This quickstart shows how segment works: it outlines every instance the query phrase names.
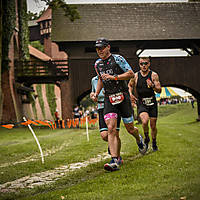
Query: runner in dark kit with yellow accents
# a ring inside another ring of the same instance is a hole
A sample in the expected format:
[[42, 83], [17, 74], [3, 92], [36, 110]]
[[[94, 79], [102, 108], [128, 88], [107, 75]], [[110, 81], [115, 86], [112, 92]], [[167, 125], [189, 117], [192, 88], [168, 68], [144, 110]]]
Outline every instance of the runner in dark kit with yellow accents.
[[[158, 113], [157, 103], [155, 95], [155, 92], [160, 93], [161, 91], [161, 85], [159, 81], [159, 77], [157, 73], [152, 71], [149, 69], [150, 65], [150, 58], [149, 58], [144, 57], [139, 59], [140, 71], [135, 74], [135, 77], [130, 80], [128, 85], [129, 87], [129, 91], [131, 99], [133, 103], [137, 103], [138, 113], [141, 119], [144, 133], [145, 137], [144, 141], [148, 149], [148, 145], [150, 141], [149, 134], [149, 129], [148, 124], [150, 119], [151, 134], [152, 138], [152, 145], [153, 151], [157, 151], [158, 150], [156, 138], [157, 134], [157, 130], [156, 125]], [[133, 93], [133, 88], [134, 90], [134, 96]]]

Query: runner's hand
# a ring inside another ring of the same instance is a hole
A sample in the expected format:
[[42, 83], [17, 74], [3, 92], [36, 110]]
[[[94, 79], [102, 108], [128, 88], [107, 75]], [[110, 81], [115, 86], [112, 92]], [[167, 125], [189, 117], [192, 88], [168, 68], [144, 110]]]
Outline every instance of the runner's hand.
[[101, 76], [103, 80], [114, 80], [115, 77], [111, 75], [103, 73]]
[[93, 92], [90, 93], [90, 97], [93, 101], [93, 98], [95, 93]]
[[98, 96], [95, 92], [92, 96], [92, 100], [96, 102], [98, 101]]
[[154, 84], [149, 78], [146, 80], [148, 88], [152, 87], [152, 88], [156, 86]]
[[132, 103], [135, 104], [136, 104], [137, 100], [137, 98], [132, 94], [131, 93], [130, 98]]

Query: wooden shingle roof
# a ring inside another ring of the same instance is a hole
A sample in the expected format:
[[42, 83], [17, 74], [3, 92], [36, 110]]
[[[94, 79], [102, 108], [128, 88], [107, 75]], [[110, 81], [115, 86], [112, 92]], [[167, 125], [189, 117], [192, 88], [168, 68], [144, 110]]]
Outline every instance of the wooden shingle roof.
[[42, 22], [40, 21], [51, 20], [52, 18], [52, 9], [51, 8], [47, 8], [47, 10], [45, 10], [45, 11], [37, 21], [37, 23]]
[[116, 4], [83, 4], [77, 5], [81, 18], [72, 22], [64, 16], [62, 9], [53, 11], [52, 24], [52, 40], [58, 42], [85, 41], [93, 41], [100, 37], [106, 37], [110, 40], [150, 40], [195, 39], [200, 39], [200, 3], [196, 3], [138, 3]]

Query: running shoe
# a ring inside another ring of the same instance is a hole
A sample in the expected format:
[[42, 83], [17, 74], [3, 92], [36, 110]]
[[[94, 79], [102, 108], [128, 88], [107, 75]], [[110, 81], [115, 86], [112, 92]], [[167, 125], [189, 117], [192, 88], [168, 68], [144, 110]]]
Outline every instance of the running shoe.
[[139, 134], [140, 139], [140, 143], [138, 143], [139, 151], [143, 156], [147, 151], [146, 145], [147, 144], [143, 143], [143, 137], [140, 135]]
[[118, 165], [122, 165], [124, 161], [123, 160], [121, 156], [120, 155], [120, 159], [118, 159], [117, 163], [118, 161]]
[[158, 151], [158, 148], [156, 144], [153, 144], [152, 146], [153, 152], [154, 152]]
[[116, 171], [120, 169], [119, 166], [118, 161], [115, 157], [115, 159], [113, 159], [109, 162], [111, 163], [107, 163], [104, 165], [104, 169], [107, 171], [111, 171], [110, 172]]
[[158, 151], [157, 143], [156, 140], [154, 141], [152, 141], [152, 148], [154, 152]]
[[149, 137], [147, 138], [145, 138], [144, 142], [146, 146], [147, 151], [148, 149], [150, 140]]

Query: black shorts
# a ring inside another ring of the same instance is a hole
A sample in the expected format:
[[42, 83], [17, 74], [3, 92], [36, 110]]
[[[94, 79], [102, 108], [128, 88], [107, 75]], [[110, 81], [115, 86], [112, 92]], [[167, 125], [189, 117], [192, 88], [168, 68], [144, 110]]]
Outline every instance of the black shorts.
[[[109, 130], [108, 129], [104, 119], [104, 109], [103, 108], [98, 110], [99, 118], [99, 128], [100, 132], [105, 131]], [[117, 129], [115, 129], [119, 131], [120, 129], [120, 127], [121, 117], [119, 113], [117, 120]]]
[[104, 116], [105, 115], [109, 113], [115, 113], [120, 114], [124, 122], [124, 123], [128, 123], [133, 122], [133, 110], [130, 99], [129, 93], [123, 93], [124, 95], [124, 99], [121, 103], [113, 105], [111, 103], [108, 96], [105, 96], [104, 112]]
[[158, 109], [157, 102], [158, 101], [154, 100], [154, 105], [150, 106], [145, 106], [147, 105], [143, 104], [141, 100], [138, 100], [137, 103], [138, 114], [143, 113], [141, 112], [145, 112], [149, 114], [149, 117], [152, 117], [157, 118], [158, 114]]

